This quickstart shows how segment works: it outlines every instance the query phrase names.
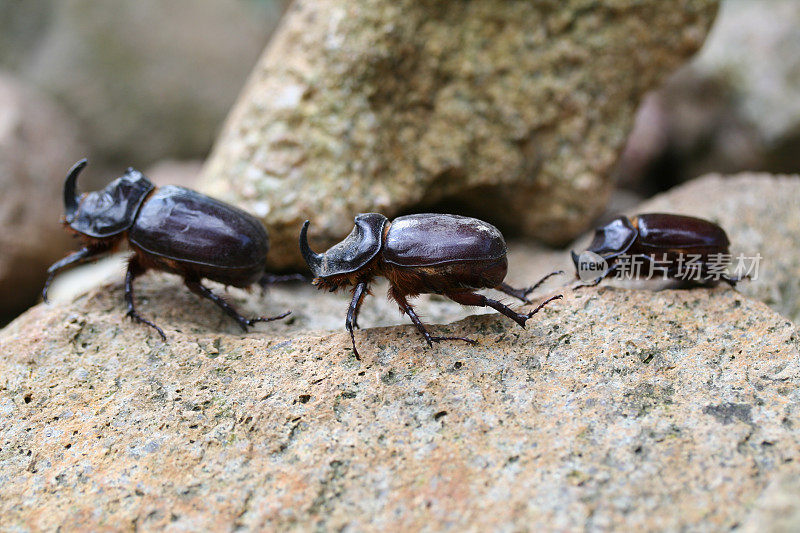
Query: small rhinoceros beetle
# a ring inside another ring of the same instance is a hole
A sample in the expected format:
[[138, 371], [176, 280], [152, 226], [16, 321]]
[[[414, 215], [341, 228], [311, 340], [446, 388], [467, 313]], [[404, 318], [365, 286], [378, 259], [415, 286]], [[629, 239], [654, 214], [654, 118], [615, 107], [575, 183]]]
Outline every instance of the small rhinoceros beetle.
[[[725, 265], [711, 260], [729, 255], [729, 240], [724, 230], [718, 225], [706, 220], [684, 215], [653, 213], [630, 217], [620, 216], [604, 226], [596, 228], [594, 237], [587, 250], [591, 257], [584, 262], [584, 254], [578, 255], [573, 251], [571, 255], [579, 278], [597, 275], [592, 282], [581, 285], [581, 287], [597, 285], [607, 276], [619, 268], [621, 258], [627, 256], [632, 260], [644, 262], [653, 267], [656, 261], [665, 278], [677, 280], [688, 286], [704, 285], [711, 286], [722, 280], [733, 286], [742, 278], [729, 277], [724, 271]], [[693, 279], [687, 279], [687, 273], [691, 274]]]
[[256, 323], [284, 318], [289, 312], [273, 317], [244, 318], [224, 300], [202, 284], [201, 280], [206, 279], [237, 287], [246, 287], [257, 282], [262, 285], [297, 278], [293, 276], [271, 276], [264, 272], [269, 237], [260, 221], [242, 210], [189, 189], [176, 186], [155, 187], [142, 173], [132, 168], [101, 190], [79, 196], [76, 190], [76, 182], [79, 174], [88, 163], [85, 158], [74, 165], [66, 178], [64, 188], [65, 226], [80, 237], [83, 247], [49, 267], [42, 298], [46, 301], [49, 284], [57, 273], [67, 268], [96, 259], [116, 250], [125, 239], [133, 253], [129, 259], [125, 281], [125, 298], [128, 316], [138, 322], [151, 326], [166, 340], [163, 330], [137, 313], [134, 305], [133, 280], [149, 269], [159, 270], [179, 275], [191, 291], [214, 302], [236, 321], [244, 330]]
[[378, 275], [387, 278], [390, 284], [389, 295], [410, 318], [429, 345], [444, 340], [459, 340], [475, 344], [468, 338], [431, 336], [406, 298], [425, 293], [441, 294], [460, 304], [493, 308], [516, 322], [524, 328], [526, 321], [548, 303], [562, 295], [552, 297], [527, 314], [519, 314], [500, 302], [473, 292], [478, 289], [494, 288], [530, 304], [526, 297], [547, 278], [560, 272], [553, 272], [528, 289], [515, 289], [503, 282], [507, 271], [506, 245], [501, 233], [493, 226], [478, 219], [446, 214], [419, 214], [400, 217], [391, 222], [383, 214], [368, 213], [355, 216], [355, 228], [345, 239], [322, 254], [315, 253], [310, 249], [307, 238], [309, 221], [304, 221], [299, 240], [301, 252], [315, 278], [313, 282], [318, 288], [333, 291], [343, 287], [354, 286], [345, 325], [350, 333], [354, 354], [358, 358], [353, 329], [357, 327], [359, 309], [373, 279]]

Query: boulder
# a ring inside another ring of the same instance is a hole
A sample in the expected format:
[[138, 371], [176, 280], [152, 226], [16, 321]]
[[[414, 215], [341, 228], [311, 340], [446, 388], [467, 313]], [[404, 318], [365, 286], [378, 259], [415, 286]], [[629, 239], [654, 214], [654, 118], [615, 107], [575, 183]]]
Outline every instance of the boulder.
[[95, 163], [115, 168], [131, 165], [143, 167], [164, 158], [192, 158], [205, 156], [219, 127], [282, 12], [283, 1], [245, 2], [219, 2], [212, 0], [178, 0], [165, 3], [155, 0], [94, 2], [87, 0], [65, 0], [51, 3], [47, 16], [47, 26], [36, 33], [38, 39], [30, 58], [20, 67], [20, 71], [45, 91], [58, 97], [81, 121], [81, 126], [97, 156]]
[[85, 152], [77, 135], [75, 119], [56, 104], [27, 84], [10, 74], [0, 71], [0, 229], [0, 323], [14, 316], [34, 303], [39, 296], [48, 266], [66, 252], [73, 242], [58, 222], [63, 211], [62, 186], [67, 171], [77, 158]]
[[567, 243], [603, 209], [611, 188], [610, 170], [625, 139], [639, 98], [700, 47], [718, 4], [712, 0], [617, 2], [516, 2], [422, 3], [409, 0], [301, 1], [293, 3], [227, 121], [201, 177], [203, 190], [257, 213], [272, 232], [274, 249], [269, 261], [275, 268], [303, 268], [296, 244], [299, 227], [306, 218], [313, 219], [312, 238], [320, 247], [336, 242], [350, 231], [355, 213], [377, 211], [391, 217], [405, 212], [440, 209], [478, 216], [511, 233], [521, 233], [551, 243]]
[[778, 0], [767, 2], [724, 0], [714, 25], [703, 47], [693, 60], [644, 101], [616, 172], [618, 180], [627, 186], [648, 192], [663, 190], [709, 172], [731, 174], [745, 170], [760, 170], [775, 173], [794, 173], [800, 166], [800, 101], [797, 96], [800, 85], [800, 3], [793, 0]]
[[[410, 324], [357, 331], [362, 360], [354, 359], [338, 305], [332, 330], [319, 326], [329, 319], [324, 304], [311, 315], [299, 311], [292, 322], [269, 323], [243, 335], [210, 302], [200, 303], [173, 278], [158, 276], [144, 279], [138, 294], [140, 310], [164, 326], [170, 340], [164, 344], [150, 329], [124, 320], [120, 281], [68, 303], [34, 307], [0, 332], [0, 508], [5, 526], [20, 529], [178, 528], [183, 529], [466, 529], [729, 529], [780, 513], [797, 512], [797, 483], [783, 483], [800, 475], [800, 356], [795, 325], [763, 304], [727, 288], [657, 292], [604, 288], [569, 293], [534, 317], [525, 330], [498, 314], [471, 317], [433, 330], [475, 338], [477, 346], [446, 342], [428, 350]], [[230, 298], [250, 312], [277, 313], [286, 305], [276, 290], [259, 302], [233, 290]], [[294, 293], [297, 309], [327, 301], [330, 295]]]

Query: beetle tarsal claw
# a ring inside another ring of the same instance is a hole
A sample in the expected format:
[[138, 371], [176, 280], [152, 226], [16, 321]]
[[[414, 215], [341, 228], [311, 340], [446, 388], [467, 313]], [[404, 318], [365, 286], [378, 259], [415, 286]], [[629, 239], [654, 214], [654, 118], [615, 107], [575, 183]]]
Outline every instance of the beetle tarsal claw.
[[547, 305], [551, 302], [555, 300], [562, 299], [563, 295], [559, 294], [551, 297], [546, 300], [540, 304], [532, 311], [527, 314], [527, 318], [529, 319]]
[[246, 327], [249, 326], [251, 327], [260, 322], [269, 322], [282, 319], [290, 315], [291, 311], [286, 312], [272, 317], [257, 317], [249, 319], [243, 319], [240, 324], [246, 332]]

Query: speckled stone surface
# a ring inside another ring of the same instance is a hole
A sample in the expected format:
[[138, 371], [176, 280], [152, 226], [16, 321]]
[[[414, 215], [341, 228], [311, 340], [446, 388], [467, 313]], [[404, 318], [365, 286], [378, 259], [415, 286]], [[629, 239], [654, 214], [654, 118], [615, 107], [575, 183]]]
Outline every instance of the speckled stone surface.
[[[498, 315], [475, 316], [435, 330], [475, 338], [480, 345], [444, 344], [427, 350], [411, 326], [380, 327], [357, 332], [363, 360], [354, 360], [346, 333], [311, 327], [317, 317], [298, 315], [293, 324], [266, 324], [243, 336], [210, 304], [200, 304], [172, 278], [158, 276], [141, 285], [140, 309], [166, 327], [168, 345], [145, 328], [123, 320], [120, 283], [104, 287], [67, 305], [37, 306], [0, 332], [0, 515], [6, 528], [167, 528], [179, 530], [251, 528], [312, 529], [533, 529], [726, 529], [771, 516], [787, 505], [769, 497], [795, 488], [781, 481], [800, 474], [800, 357], [796, 327], [769, 308], [727, 288], [654, 292], [604, 288], [568, 294], [531, 320], [526, 331]], [[250, 311], [278, 312], [281, 302], [231, 291], [232, 299]]]
[[702, 43], [717, 6], [714, 0], [596, 2], [592, 0], [424, 3], [411, 0], [299, 0], [291, 6], [230, 115], [200, 179], [204, 190], [256, 213], [272, 232], [273, 250], [269, 260], [274, 267], [302, 267], [295, 241], [303, 220], [313, 219], [312, 243], [322, 246], [337, 242], [351, 230], [355, 213], [377, 211], [390, 216], [439, 204], [481, 217], [505, 229], [562, 245], [578, 234], [603, 209], [610, 190], [609, 172], [628, 133], [639, 98], [691, 55]]

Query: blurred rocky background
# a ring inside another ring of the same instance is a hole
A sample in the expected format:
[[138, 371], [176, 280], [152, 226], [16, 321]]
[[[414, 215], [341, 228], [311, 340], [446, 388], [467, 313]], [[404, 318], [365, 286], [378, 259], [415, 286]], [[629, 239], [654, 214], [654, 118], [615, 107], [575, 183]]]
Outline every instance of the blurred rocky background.
[[727, 0], [721, 4], [719, 13], [702, 49], [690, 63], [676, 73], [658, 90], [648, 95], [640, 107], [635, 125], [615, 172], [619, 185], [643, 195], [649, 195], [709, 172], [731, 173], [746, 170], [758, 170], [781, 173], [797, 173], [800, 168], [800, 29], [800, 2], [793, 0]]

